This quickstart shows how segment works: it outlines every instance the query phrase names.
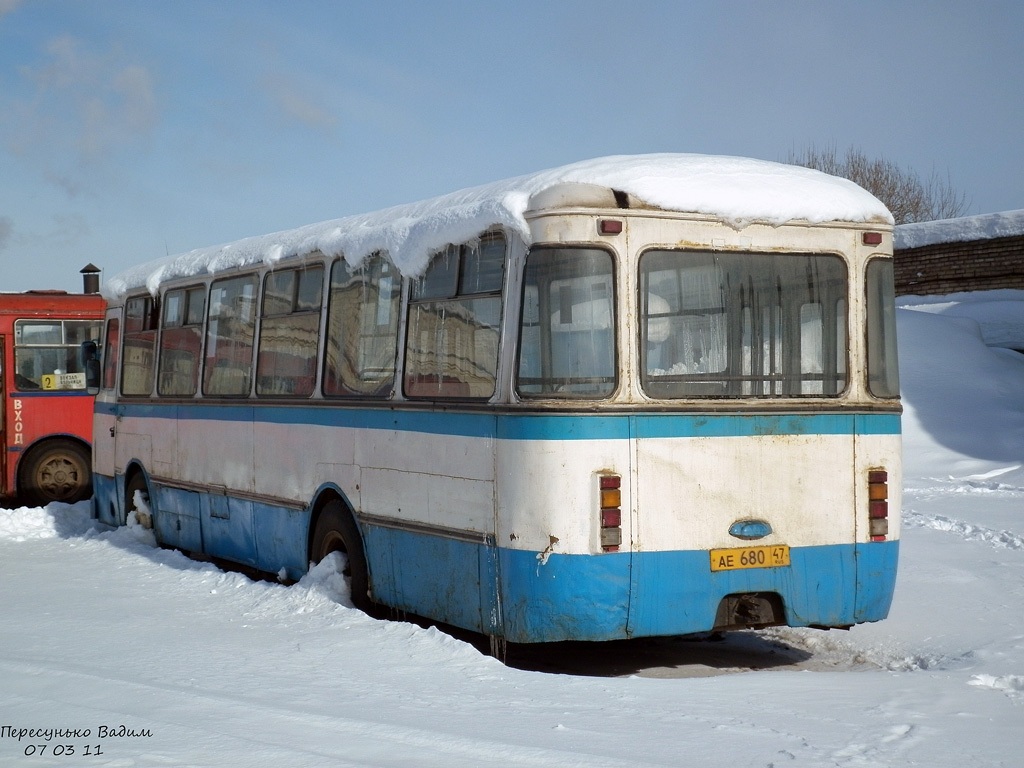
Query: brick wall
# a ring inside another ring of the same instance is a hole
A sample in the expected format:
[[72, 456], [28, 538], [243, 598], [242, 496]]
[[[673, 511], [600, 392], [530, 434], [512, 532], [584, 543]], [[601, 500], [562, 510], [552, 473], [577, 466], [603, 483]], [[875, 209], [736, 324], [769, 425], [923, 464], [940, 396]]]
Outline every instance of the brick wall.
[[912, 248], [894, 250], [895, 283], [897, 295], [931, 295], [1007, 288], [1024, 289], [1024, 234], [961, 242], [938, 243]]

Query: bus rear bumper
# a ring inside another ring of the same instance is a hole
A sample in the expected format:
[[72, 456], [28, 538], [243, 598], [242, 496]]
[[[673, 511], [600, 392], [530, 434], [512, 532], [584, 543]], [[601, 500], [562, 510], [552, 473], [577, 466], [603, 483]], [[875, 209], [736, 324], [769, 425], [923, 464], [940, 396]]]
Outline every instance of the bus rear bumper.
[[707, 551], [685, 551], [591, 555], [551, 555], [542, 563], [535, 553], [501, 550], [501, 608], [506, 640], [513, 642], [549, 642], [567, 640], [608, 640], [632, 637], [685, 635], [715, 630], [720, 605], [728, 596], [759, 595], [777, 596], [783, 614], [771, 623], [792, 626], [844, 627], [886, 618], [891, 603], [899, 549], [898, 541], [872, 543], [792, 548], [790, 566], [711, 572]]

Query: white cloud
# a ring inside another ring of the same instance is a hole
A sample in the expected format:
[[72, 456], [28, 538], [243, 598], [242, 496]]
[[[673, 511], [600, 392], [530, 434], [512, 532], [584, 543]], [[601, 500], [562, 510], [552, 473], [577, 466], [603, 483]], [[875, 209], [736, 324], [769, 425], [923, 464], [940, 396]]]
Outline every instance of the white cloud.
[[278, 73], [266, 75], [262, 81], [263, 86], [277, 106], [288, 116], [311, 128], [332, 135], [338, 121], [336, 116], [316, 102], [309, 94], [303, 92], [301, 85]]
[[0, 18], [16, 9], [22, 1], [20, 0], [0, 0]]
[[127, 60], [120, 50], [94, 51], [72, 35], [61, 35], [47, 43], [44, 61], [36, 66], [22, 66], [19, 74], [31, 85], [31, 96], [8, 103], [5, 139], [10, 149], [18, 154], [42, 162], [44, 177], [74, 194], [82, 185], [81, 174], [86, 167], [104, 162], [135, 147], [149, 136], [157, 123], [159, 112], [153, 78], [144, 66]]

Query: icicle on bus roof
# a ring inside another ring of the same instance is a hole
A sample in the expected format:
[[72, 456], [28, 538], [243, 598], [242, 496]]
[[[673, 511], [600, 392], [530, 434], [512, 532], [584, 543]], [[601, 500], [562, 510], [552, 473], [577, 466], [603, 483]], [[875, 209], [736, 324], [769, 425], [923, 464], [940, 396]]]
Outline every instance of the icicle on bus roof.
[[524, 215], [529, 209], [532, 197], [559, 184], [572, 183], [594, 185], [624, 192], [648, 205], [661, 209], [714, 216], [737, 228], [756, 222], [778, 226], [794, 219], [817, 223], [831, 221], [892, 223], [892, 216], [881, 202], [853, 182], [802, 167], [746, 158], [689, 154], [654, 154], [598, 158], [452, 193], [427, 200], [241, 240], [159, 259], [122, 272], [108, 281], [103, 292], [109, 300], [146, 286], [155, 296], [162, 281], [180, 277], [197, 276], [319, 252], [329, 256], [343, 255], [355, 267], [373, 252], [385, 251], [399, 271], [412, 277], [423, 273], [431, 256], [449, 244], [467, 242], [489, 227], [500, 226], [518, 232], [529, 244], [529, 229]]

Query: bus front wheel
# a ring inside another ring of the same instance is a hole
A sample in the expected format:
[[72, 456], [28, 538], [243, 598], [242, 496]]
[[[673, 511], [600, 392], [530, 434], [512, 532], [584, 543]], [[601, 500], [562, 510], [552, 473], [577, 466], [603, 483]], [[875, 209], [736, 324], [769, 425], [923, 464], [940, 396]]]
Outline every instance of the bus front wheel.
[[366, 612], [371, 610], [373, 603], [369, 596], [367, 564], [361, 538], [351, 515], [340, 501], [335, 500], [328, 503], [318, 517], [314, 531], [311, 548], [311, 562], [318, 563], [333, 552], [343, 553], [347, 560], [343, 573], [349, 585], [352, 602], [356, 608]]
[[56, 501], [70, 504], [89, 497], [91, 493], [91, 462], [89, 452], [78, 443], [68, 440], [53, 440], [34, 448], [25, 458], [20, 472], [21, 478], [19, 484], [20, 495], [27, 503], [40, 506]]

